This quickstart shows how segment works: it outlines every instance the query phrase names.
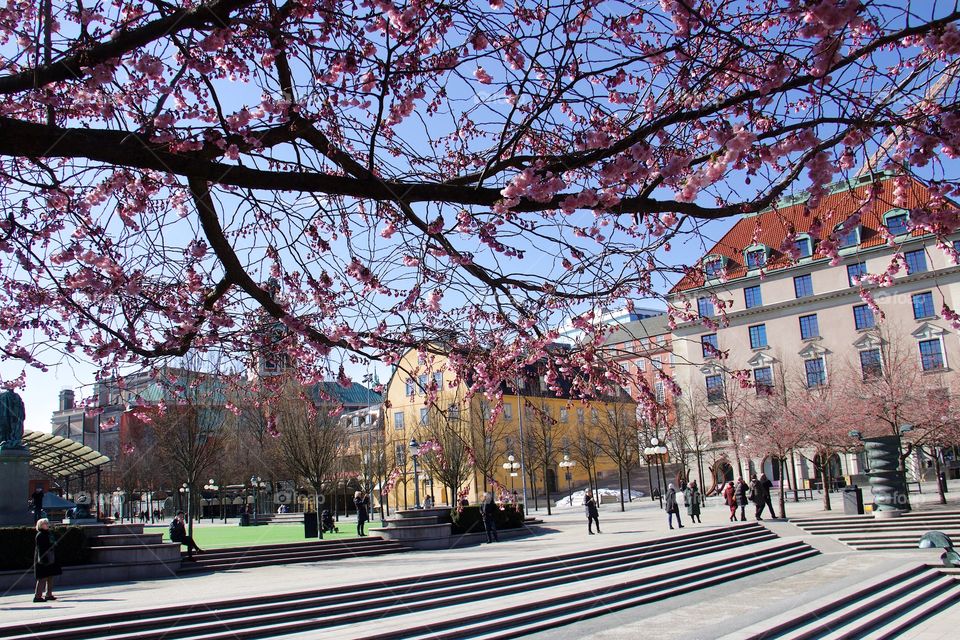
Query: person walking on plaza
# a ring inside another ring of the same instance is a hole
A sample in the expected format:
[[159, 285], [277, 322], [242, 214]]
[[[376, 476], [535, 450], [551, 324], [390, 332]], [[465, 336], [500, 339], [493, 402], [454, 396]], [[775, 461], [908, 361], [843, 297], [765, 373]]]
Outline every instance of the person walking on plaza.
[[370, 501], [368, 496], [363, 491], [355, 491], [354, 502], [357, 513], [357, 532], [358, 536], [362, 537], [366, 536], [364, 529], [365, 524], [369, 519], [369, 511]]
[[769, 490], [760, 479], [753, 475], [751, 482], [751, 498], [755, 505], [755, 519], [762, 522], [762, 515], [765, 507], [769, 500]]
[[590, 489], [586, 489], [583, 503], [588, 521], [588, 533], [593, 536], [594, 532], [592, 528], [593, 524], [596, 524], [597, 533], [601, 533], [599, 526], [598, 513], [597, 505]]
[[737, 506], [734, 483], [731, 481], [727, 483], [722, 492], [722, 496], [726, 505], [730, 508], [730, 514], [729, 521], [734, 522], [737, 520], [736, 513]]
[[689, 482], [687, 487], [684, 491], [684, 498], [688, 515], [691, 519], [691, 522], [702, 523], [700, 518], [701, 504], [701, 494], [695, 480]]
[[169, 536], [172, 542], [176, 542], [187, 547], [188, 558], [192, 559], [194, 550], [199, 553], [202, 553], [202, 549], [199, 548], [191, 536], [188, 536], [184, 522], [184, 512], [179, 510], [169, 526]]
[[38, 486], [31, 496], [33, 511], [33, 518], [35, 523], [43, 517], [43, 506], [44, 492], [43, 488]]
[[776, 518], [775, 512], [771, 500], [771, 496], [773, 484], [763, 472], [759, 478], [760, 484], [764, 487], [765, 495], [765, 502], [771, 518]]
[[483, 500], [480, 506], [481, 516], [486, 534], [488, 544], [498, 540], [498, 535], [496, 525], [496, 514], [498, 510], [492, 492], [485, 492]]
[[62, 574], [60, 566], [56, 559], [55, 548], [56, 541], [53, 534], [49, 529], [49, 520], [41, 517], [36, 523], [35, 549], [34, 560], [34, 570], [36, 582], [34, 602], [53, 601], [57, 599], [53, 593], [53, 578]]
[[677, 499], [677, 494], [676, 489], [673, 483], [669, 483], [665, 499], [665, 506], [668, 516], [669, 529], [674, 529], [673, 524], [673, 516], [676, 515], [678, 527], [683, 528], [681, 520], [680, 511]]
[[740, 509], [740, 521], [746, 521], [745, 508], [749, 502], [748, 493], [748, 487], [743, 478], [739, 477], [735, 486], [734, 489], [736, 504]]

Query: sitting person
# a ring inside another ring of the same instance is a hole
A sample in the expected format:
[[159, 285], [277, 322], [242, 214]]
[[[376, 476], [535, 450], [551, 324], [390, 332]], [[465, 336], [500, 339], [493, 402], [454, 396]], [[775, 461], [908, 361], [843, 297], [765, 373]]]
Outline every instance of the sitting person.
[[184, 512], [179, 510], [169, 526], [169, 536], [172, 542], [176, 542], [182, 545], [187, 545], [188, 558], [192, 559], [194, 550], [201, 554], [203, 552], [197, 545], [191, 536], [188, 536], [184, 522]]

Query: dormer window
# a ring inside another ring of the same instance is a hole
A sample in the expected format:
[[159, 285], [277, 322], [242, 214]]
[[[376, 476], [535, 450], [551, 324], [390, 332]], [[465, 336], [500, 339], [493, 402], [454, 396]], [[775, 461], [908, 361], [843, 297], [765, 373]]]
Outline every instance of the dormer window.
[[755, 246], [747, 248], [744, 252], [745, 260], [748, 269], [758, 269], [763, 267], [766, 265], [768, 256], [768, 249], [763, 246]]
[[891, 235], [896, 236], [905, 234], [909, 231], [908, 226], [908, 212], [903, 209], [893, 209], [884, 215], [884, 224]]
[[720, 277], [725, 266], [726, 259], [722, 256], [707, 256], [703, 262], [703, 268], [706, 279], [712, 279]]
[[835, 227], [835, 231], [838, 235], [837, 239], [839, 248], [842, 249], [859, 246], [860, 241], [860, 225], [855, 225], [844, 233], [842, 230], [846, 223], [844, 223]]
[[797, 237], [795, 244], [794, 243], [797, 259], [808, 258], [812, 256], [812, 239], [808, 236]]

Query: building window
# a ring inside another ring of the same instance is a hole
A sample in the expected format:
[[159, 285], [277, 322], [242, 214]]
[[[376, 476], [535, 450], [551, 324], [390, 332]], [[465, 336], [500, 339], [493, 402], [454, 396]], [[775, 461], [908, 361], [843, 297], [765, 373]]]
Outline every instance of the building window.
[[598, 411], [594, 408], [591, 408], [591, 424], [596, 425], [600, 424]]
[[651, 360], [653, 368], [656, 370], [661, 370], [662, 366], [662, 362], [660, 357], [653, 357]]
[[420, 425], [424, 425], [424, 426], [428, 424], [428, 418], [429, 412], [428, 408], [420, 408]]
[[[717, 334], [708, 334], [701, 337], [702, 352], [703, 358], [712, 358], [717, 357], [719, 351], [718, 344]], [[659, 365], [655, 368], [659, 369]]]
[[421, 393], [424, 393], [426, 391], [429, 381], [429, 376], [425, 374], [418, 376], [417, 382], [420, 388]]
[[697, 302], [698, 304], [698, 312], [701, 317], [710, 317], [714, 315], [714, 307], [711, 298], [707, 297], [700, 297]]
[[763, 305], [762, 304], [762, 300], [760, 286], [756, 285], [757, 286], [748, 287], [744, 288], [745, 305], [747, 309]]
[[837, 232], [841, 234], [838, 238], [838, 245], [840, 249], [853, 247], [859, 244], [859, 225], [855, 225], [845, 233], [840, 232], [843, 226], [842, 224], [837, 228]]
[[751, 349], [760, 349], [768, 346], [766, 333], [765, 324], [761, 324], [749, 327], [749, 336]]
[[577, 418], [577, 424], [581, 426], [585, 424], [585, 413], [583, 408], [577, 408], [576, 412]]
[[407, 396], [414, 396], [414, 382], [412, 379], [408, 379], [405, 384], [405, 391]]
[[863, 379], [867, 380], [881, 377], [882, 374], [881, 353], [879, 348], [867, 349], [869, 350], [860, 351], [859, 355]]
[[659, 381], [655, 383], [655, 392], [656, 402], [661, 404], [665, 401], [664, 387], [664, 383]]
[[913, 307], [913, 313], [916, 320], [933, 317], [935, 314], [932, 292], [923, 292], [911, 296]]
[[901, 213], [899, 214], [891, 215], [886, 218], [885, 224], [890, 234], [895, 236], [907, 233], [908, 229], [908, 218], [907, 213]]
[[637, 362], [637, 371], [640, 372], [644, 372], [646, 369], [646, 361], [643, 359], [639, 359]]
[[748, 269], [756, 269], [765, 266], [766, 262], [766, 249], [754, 249], [746, 252], [746, 261]]
[[863, 330], [875, 328], [875, 320], [873, 312], [867, 304], [853, 306], [853, 310], [856, 330]]
[[361, 426], [360, 425], [360, 416], [356, 415], [352, 417], [352, 426], [357, 427]]
[[764, 367], [756, 368], [753, 370], [756, 392], [757, 395], [766, 395], [771, 393], [773, 388], [773, 380], [772, 367]]
[[919, 249], [913, 251], [905, 252], [904, 256], [908, 275], [911, 274], [926, 272], [927, 268], [925, 253], [923, 249]]
[[443, 377], [443, 373], [438, 371], [433, 373], [433, 382], [435, 386], [438, 390], [442, 387]]
[[723, 268], [723, 260], [719, 259], [710, 259], [704, 263], [704, 272], [707, 279], [718, 278]]
[[395, 446], [395, 456], [396, 464], [399, 468], [405, 466], [406, 462], [406, 443], [396, 443]]
[[945, 368], [941, 341], [937, 338], [919, 341], [922, 368], [924, 371], [939, 370]]
[[799, 317], [800, 331], [802, 340], [807, 340], [819, 337], [820, 336], [816, 313]]
[[812, 278], [810, 274], [803, 275], [794, 277], [795, 298], [800, 298], [813, 295]]
[[811, 238], [802, 238], [795, 241], [795, 247], [799, 259], [810, 257], [812, 254]]
[[448, 408], [448, 419], [452, 421], [458, 421], [460, 417], [460, 409], [458, 405], [450, 405]]
[[806, 384], [807, 388], [815, 388], [826, 384], [826, 375], [824, 359], [821, 357], [810, 359], [804, 361], [806, 377]]
[[711, 438], [711, 442], [720, 442], [728, 440], [729, 436], [727, 426], [726, 419], [722, 417], [709, 418]]
[[480, 408], [481, 416], [483, 420], [489, 420], [491, 416], [491, 410], [489, 402], [485, 401], [480, 401]]
[[394, 412], [394, 426], [396, 430], [400, 430], [404, 428], [404, 412]]
[[504, 403], [503, 408], [503, 416], [506, 421], [511, 421], [513, 416], [512, 415], [512, 405], [509, 403]]
[[722, 376], [718, 374], [706, 376], [705, 380], [708, 402], [718, 402], [723, 400], [724, 394]]
[[847, 265], [848, 285], [851, 287], [857, 286], [856, 280], [863, 277], [867, 273], [865, 262], [859, 262], [857, 263]]
[[560, 422], [566, 424], [569, 420], [569, 409], [565, 408], [561, 408], [559, 412], [559, 416]]

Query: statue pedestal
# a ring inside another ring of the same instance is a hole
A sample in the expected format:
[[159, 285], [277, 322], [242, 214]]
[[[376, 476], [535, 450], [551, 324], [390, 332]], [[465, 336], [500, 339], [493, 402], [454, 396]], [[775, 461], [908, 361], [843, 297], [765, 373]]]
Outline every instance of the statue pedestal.
[[29, 526], [33, 524], [33, 519], [29, 504], [28, 485], [30, 452], [25, 449], [0, 450], [0, 526]]

